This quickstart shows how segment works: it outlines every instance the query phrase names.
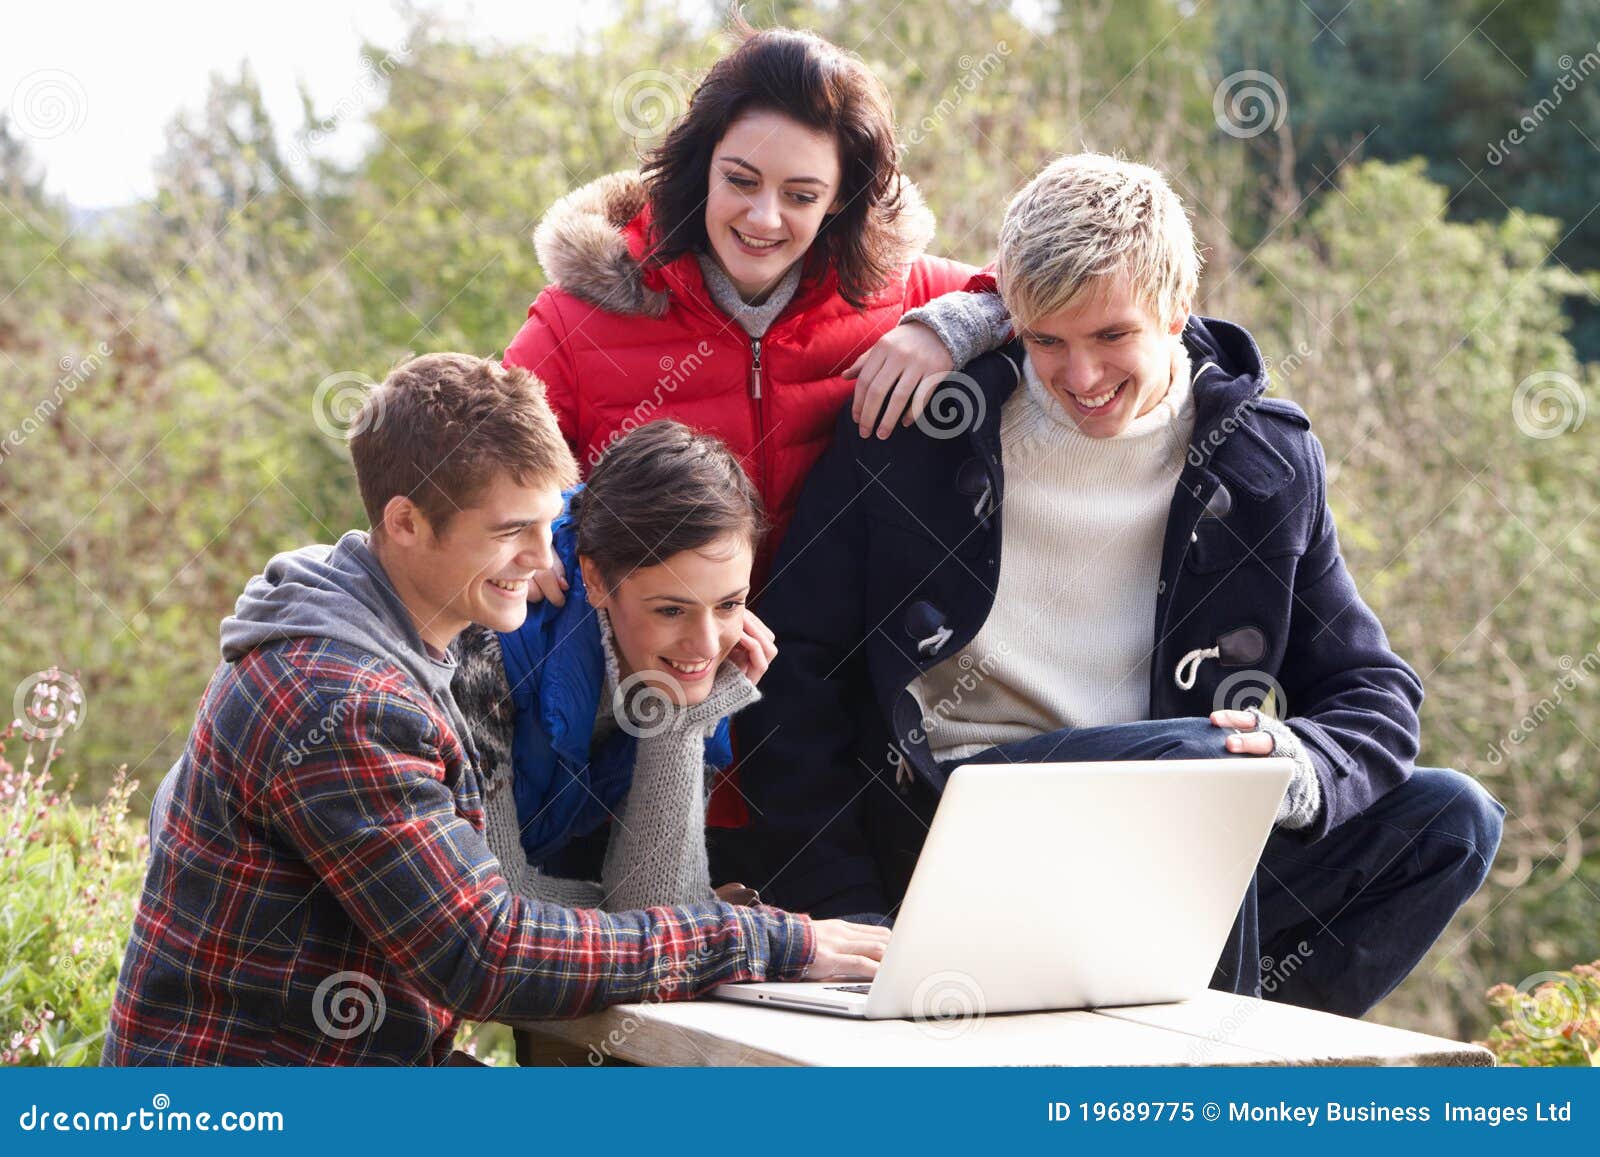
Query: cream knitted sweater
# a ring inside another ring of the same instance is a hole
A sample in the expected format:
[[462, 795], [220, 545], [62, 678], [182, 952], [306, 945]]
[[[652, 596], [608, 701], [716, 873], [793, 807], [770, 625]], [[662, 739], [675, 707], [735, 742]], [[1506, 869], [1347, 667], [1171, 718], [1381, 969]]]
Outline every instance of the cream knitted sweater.
[[965, 758], [981, 750], [1061, 729], [1148, 719], [1150, 665], [1162, 543], [1172, 496], [1195, 421], [1187, 356], [1177, 345], [1172, 385], [1164, 399], [1113, 439], [1084, 436], [1025, 358], [1023, 381], [1003, 407], [1000, 430], [1006, 489], [1001, 511], [1004, 552], [993, 609], [974, 640], [913, 683], [931, 751], [939, 761]]
[[[1164, 399], [1113, 439], [1085, 437], [1025, 359], [1023, 386], [1014, 391], [1002, 410], [1001, 439], [1006, 491], [1002, 505], [1003, 561], [992, 612], [970, 644], [911, 684], [935, 760], [964, 759], [984, 749], [1063, 729], [1148, 720], [1154, 613], [1166, 525], [1173, 492], [1195, 424], [1189, 359], [1181, 344], [1175, 348], [1172, 386]], [[1257, 727], [1273, 736], [1275, 754], [1292, 760], [1296, 769], [1275, 821], [1294, 830], [1311, 824], [1321, 810], [1321, 787], [1303, 743], [1286, 723], [1252, 710]]]

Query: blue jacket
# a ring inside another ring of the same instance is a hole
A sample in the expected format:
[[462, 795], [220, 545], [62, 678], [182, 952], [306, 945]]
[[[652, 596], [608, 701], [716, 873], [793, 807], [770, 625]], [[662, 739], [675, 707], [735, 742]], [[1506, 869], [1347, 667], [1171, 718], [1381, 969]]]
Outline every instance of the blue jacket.
[[[779, 638], [780, 652], [764, 680], [764, 699], [741, 716], [742, 786], [757, 817], [750, 850], [763, 859], [760, 887], [777, 904], [822, 916], [891, 911], [904, 889], [945, 779], [930, 753], [909, 683], [969, 643], [990, 613], [1002, 555], [1000, 505], [1006, 493], [999, 436], [1002, 406], [1020, 380], [1023, 348], [1015, 342], [965, 367], [978, 421], [959, 437], [935, 438], [913, 425], [884, 440], [858, 438], [848, 411], [809, 480], [759, 610]], [[1204, 717], [1225, 680], [1250, 670], [1276, 679], [1321, 783], [1324, 812], [1298, 839], [1316, 840], [1408, 777], [1418, 748], [1421, 680], [1390, 648], [1379, 620], [1361, 599], [1342, 559], [1327, 499], [1324, 455], [1305, 414], [1289, 401], [1265, 397], [1266, 375], [1254, 339], [1236, 324], [1195, 317], [1183, 335], [1195, 367], [1196, 429], [1169, 508], [1152, 631], [1150, 718]]]
[[[607, 673], [598, 616], [588, 600], [576, 551], [576, 533], [570, 515], [570, 502], [581, 486], [565, 494], [566, 506], [552, 526], [553, 545], [571, 583], [564, 607], [544, 601], [530, 604], [526, 622], [517, 631], [498, 635], [515, 717], [512, 755], [514, 796], [525, 850], [531, 863], [543, 865], [575, 838], [590, 833], [611, 817], [631, 784], [637, 740], [619, 727], [596, 748], [591, 741]], [[724, 718], [706, 744], [706, 761], [715, 768], [726, 767], [731, 761], [730, 722]]]

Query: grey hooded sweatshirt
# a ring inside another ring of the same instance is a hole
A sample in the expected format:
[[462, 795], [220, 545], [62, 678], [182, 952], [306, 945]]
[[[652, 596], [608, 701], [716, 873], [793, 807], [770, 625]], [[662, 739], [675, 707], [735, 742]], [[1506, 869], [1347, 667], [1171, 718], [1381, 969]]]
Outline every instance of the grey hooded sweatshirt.
[[[456, 666], [451, 655], [433, 656], [423, 641], [410, 614], [371, 549], [367, 532], [350, 530], [332, 547], [320, 544], [278, 554], [269, 561], [263, 572], [251, 578], [236, 602], [234, 614], [222, 620], [220, 637], [222, 659], [232, 664], [259, 646], [291, 638], [318, 637], [343, 642], [389, 661], [404, 670], [439, 704], [474, 763], [478, 759], [467, 722], [450, 689]], [[165, 821], [175, 783], [187, 755], [187, 750], [163, 778], [151, 803], [150, 836], [154, 844]]]
[[366, 531], [348, 531], [335, 546], [316, 545], [274, 555], [261, 575], [253, 576], [236, 602], [234, 614], [222, 620], [221, 647], [223, 660], [233, 662], [260, 645], [290, 638], [317, 637], [338, 640], [390, 661], [409, 673], [446, 713], [463, 744], [471, 751], [470, 729], [450, 690], [456, 662], [448, 655], [431, 656], [406, 607], [372, 551]]

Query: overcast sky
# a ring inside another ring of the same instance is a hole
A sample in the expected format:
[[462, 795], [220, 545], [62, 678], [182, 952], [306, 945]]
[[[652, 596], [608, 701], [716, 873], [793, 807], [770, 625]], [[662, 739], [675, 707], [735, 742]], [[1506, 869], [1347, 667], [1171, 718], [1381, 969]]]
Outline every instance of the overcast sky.
[[[284, 133], [301, 125], [296, 83], [305, 83], [322, 115], [342, 101], [371, 101], [372, 85], [359, 57], [362, 43], [401, 46], [407, 23], [394, 0], [285, 0], [239, 5], [193, 0], [30, 0], [24, 5], [9, 5], [0, 46], [0, 105], [44, 168], [47, 187], [85, 209], [123, 204], [152, 192], [151, 163], [164, 147], [163, 128], [179, 109], [200, 105], [210, 72], [234, 73], [241, 60], [250, 60], [275, 123]], [[423, 0], [413, 6], [437, 13], [482, 41], [553, 44], [596, 26], [611, 6], [604, 0]], [[347, 155], [360, 144], [360, 133], [346, 130], [329, 143], [334, 155]]]

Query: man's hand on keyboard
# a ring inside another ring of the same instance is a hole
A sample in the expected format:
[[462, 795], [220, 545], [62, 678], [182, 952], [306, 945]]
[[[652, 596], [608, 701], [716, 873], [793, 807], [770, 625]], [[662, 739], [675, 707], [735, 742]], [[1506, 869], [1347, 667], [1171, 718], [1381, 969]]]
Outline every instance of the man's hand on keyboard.
[[812, 923], [816, 949], [815, 957], [802, 974], [807, 980], [870, 979], [875, 976], [891, 934], [888, 928], [850, 923], [840, 920], [822, 920]]

